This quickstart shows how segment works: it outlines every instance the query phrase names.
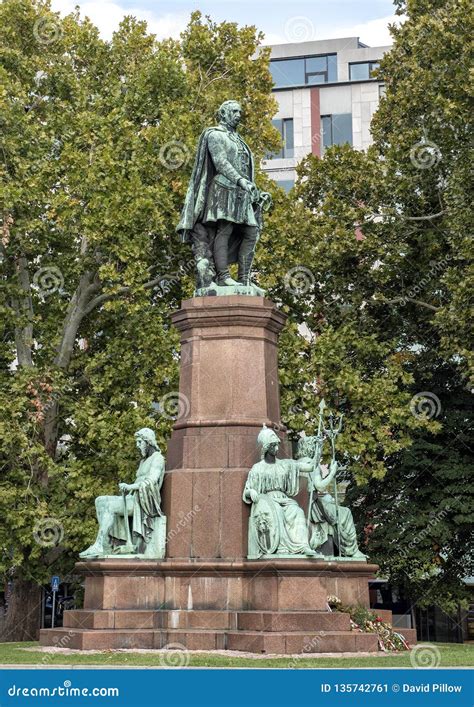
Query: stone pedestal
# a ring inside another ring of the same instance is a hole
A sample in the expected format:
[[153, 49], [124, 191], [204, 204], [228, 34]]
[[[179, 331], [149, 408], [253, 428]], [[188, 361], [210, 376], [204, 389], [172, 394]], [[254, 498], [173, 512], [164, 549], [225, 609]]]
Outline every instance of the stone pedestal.
[[[259, 297], [234, 296], [196, 298], [185, 301], [171, 319], [181, 334], [180, 416], [175, 423], [167, 452], [167, 468], [162, 494], [167, 522], [166, 560], [126, 559], [93, 560], [77, 564], [76, 571], [86, 576], [84, 609], [65, 612], [63, 629], [41, 631], [41, 644], [79, 648], [162, 648], [171, 643], [190, 649], [227, 649], [256, 652], [279, 653], [377, 651], [376, 635], [351, 632], [348, 614], [327, 612], [327, 595], [336, 595], [345, 603], [369, 606], [368, 584], [378, 567], [362, 562], [323, 562], [311, 559], [246, 560], [249, 508], [241, 499], [248, 471], [258, 459], [256, 440], [263, 423], [276, 429], [282, 440], [281, 456], [291, 455], [280, 417], [277, 354], [277, 340], [286, 318], [270, 301]], [[297, 500], [306, 508], [308, 496], [304, 488]]]
[[42, 630], [41, 644], [83, 649], [143, 648], [164, 648], [170, 644], [193, 650], [230, 650], [284, 654], [365, 651], [377, 651], [377, 636], [351, 631], [348, 614], [328, 612], [326, 600], [329, 594], [339, 596], [345, 603], [368, 605], [368, 581], [378, 567], [357, 562], [336, 563], [306, 560], [238, 561], [217, 560], [208, 562], [171, 560], [159, 561], [107, 560], [78, 563], [75, 570], [86, 577], [84, 610], [65, 611], [63, 628]]
[[259, 297], [228, 296], [195, 298], [183, 302], [181, 309], [172, 315], [172, 321], [181, 333], [180, 416], [174, 426], [167, 452], [167, 471], [163, 488], [164, 508], [168, 518], [167, 559], [243, 559], [247, 554], [247, 529], [249, 509], [242, 501], [242, 492], [249, 469], [258, 459], [256, 440], [263, 423], [278, 430], [283, 442], [282, 455], [290, 455], [285, 432], [280, 420], [277, 342], [286, 318], [271, 301]]

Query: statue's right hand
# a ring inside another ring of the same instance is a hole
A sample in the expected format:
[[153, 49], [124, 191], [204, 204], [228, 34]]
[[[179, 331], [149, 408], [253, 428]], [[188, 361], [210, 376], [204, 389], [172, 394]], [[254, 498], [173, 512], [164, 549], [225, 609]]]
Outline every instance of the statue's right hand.
[[122, 492], [125, 491], [129, 490], [129, 485], [125, 483], [122, 482], [118, 484], [119, 488]]
[[250, 490], [250, 495], [252, 502], [256, 503], [259, 499], [260, 496], [258, 492], [253, 489]]
[[252, 194], [257, 190], [256, 186], [250, 181], [244, 178], [240, 178], [238, 182], [238, 185], [246, 191], [247, 193]]

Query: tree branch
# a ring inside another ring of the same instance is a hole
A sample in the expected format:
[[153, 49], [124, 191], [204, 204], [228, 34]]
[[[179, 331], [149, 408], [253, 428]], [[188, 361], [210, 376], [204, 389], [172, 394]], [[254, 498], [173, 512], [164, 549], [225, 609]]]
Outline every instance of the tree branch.
[[19, 320], [25, 315], [28, 323], [24, 325], [19, 324], [15, 325], [15, 336], [18, 364], [23, 367], [29, 367], [33, 366], [32, 355], [33, 331], [33, 319], [34, 315], [31, 294], [31, 289], [26, 256], [22, 255], [15, 260], [15, 268], [20, 286], [24, 294], [21, 298], [12, 297], [12, 306]]
[[372, 213], [367, 215], [367, 218], [370, 220], [378, 218], [384, 220], [388, 218], [399, 219], [404, 221], [419, 222], [433, 220], [439, 218], [447, 213], [446, 209], [434, 214], [430, 214], [421, 216], [407, 216], [400, 214], [388, 214]]
[[444, 210], [441, 211], [435, 214], [426, 215], [422, 216], [402, 216], [403, 219], [409, 221], [421, 221], [432, 220], [438, 218], [439, 218], [445, 214], [447, 212]]
[[[89, 302], [88, 306], [85, 310], [85, 314], [88, 314], [94, 310], [98, 306], [103, 303], [123, 294], [128, 294], [131, 290], [130, 286], [126, 286], [119, 288], [116, 292], [105, 294], [99, 295]], [[147, 282], [142, 285], [143, 289], [150, 289], [160, 284], [160, 283], [164, 278], [163, 276], [159, 276], [159, 277]]]
[[434, 311], [439, 311], [441, 308], [425, 302], [406, 296], [398, 297], [389, 300], [383, 297], [382, 298], [378, 298], [372, 301], [378, 302], [382, 302], [388, 304], [394, 304], [410, 302]]

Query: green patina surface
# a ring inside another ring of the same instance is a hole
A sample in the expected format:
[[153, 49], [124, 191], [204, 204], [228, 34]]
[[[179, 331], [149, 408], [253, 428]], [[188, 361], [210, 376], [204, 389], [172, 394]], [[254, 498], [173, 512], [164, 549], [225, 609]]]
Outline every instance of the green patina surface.
[[136, 444], [141, 456], [141, 461], [137, 471], [135, 484], [119, 483], [122, 496], [98, 496], [95, 501], [96, 511], [99, 528], [95, 542], [79, 555], [84, 559], [104, 558], [121, 556], [126, 557], [142, 556], [147, 558], [162, 559], [165, 555], [166, 519], [161, 509], [161, 490], [165, 469], [165, 460], [159, 449], [154, 432], [149, 428], [142, 428], [135, 435]]

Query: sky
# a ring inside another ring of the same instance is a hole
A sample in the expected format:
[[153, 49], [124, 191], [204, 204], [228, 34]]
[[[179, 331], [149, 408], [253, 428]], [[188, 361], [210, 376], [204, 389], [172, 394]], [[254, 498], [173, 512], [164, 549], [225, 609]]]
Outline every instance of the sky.
[[87, 15], [98, 27], [103, 37], [108, 40], [124, 15], [131, 15], [148, 22], [149, 30], [155, 33], [159, 39], [167, 37], [178, 37], [180, 32], [185, 28], [191, 12], [197, 8], [205, 15], [210, 15], [214, 21], [234, 21], [241, 25], [254, 24], [265, 33], [264, 44], [292, 42], [358, 36], [362, 42], [371, 46], [384, 46], [391, 43], [387, 25], [395, 20], [392, 0], [83, 0], [52, 0], [52, 9], [63, 14], [73, 11], [75, 5], [81, 6], [81, 15]]

